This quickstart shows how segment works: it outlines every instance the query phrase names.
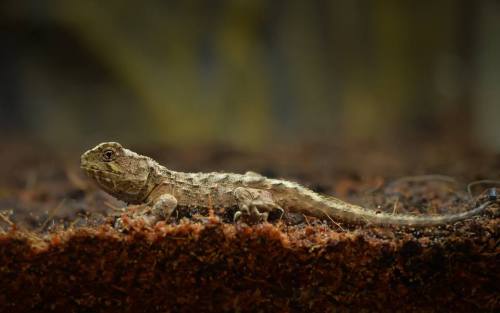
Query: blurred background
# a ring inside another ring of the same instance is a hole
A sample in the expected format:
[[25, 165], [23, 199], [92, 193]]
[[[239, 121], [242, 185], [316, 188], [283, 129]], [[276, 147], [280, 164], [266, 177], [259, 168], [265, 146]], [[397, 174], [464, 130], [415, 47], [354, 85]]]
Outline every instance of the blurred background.
[[190, 144], [218, 142], [252, 149], [278, 142], [316, 141], [321, 142], [396, 142], [402, 138], [473, 143], [500, 152], [500, 1], [363, 1], [221, 0], [207, 1], [53, 0], [2, 0], [0, 7], [0, 137], [17, 136], [29, 137], [54, 146], [89, 147], [100, 141], [113, 140], [134, 144]]

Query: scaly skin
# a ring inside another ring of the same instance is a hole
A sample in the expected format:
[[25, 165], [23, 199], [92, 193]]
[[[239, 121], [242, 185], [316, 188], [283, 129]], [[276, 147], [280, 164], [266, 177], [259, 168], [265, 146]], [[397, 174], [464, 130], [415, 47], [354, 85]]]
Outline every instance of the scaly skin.
[[172, 171], [160, 165], [149, 157], [143, 156], [124, 148], [117, 142], [109, 142], [100, 144], [83, 154], [81, 158], [81, 168], [98, 183], [101, 188], [115, 197], [128, 203], [135, 204], [145, 203], [151, 206], [153, 214], [160, 218], [168, 218], [178, 206], [187, 207], [226, 208], [235, 206], [239, 208], [234, 217], [236, 221], [242, 217], [251, 220], [266, 220], [268, 212], [275, 210], [302, 213], [321, 218], [327, 217], [348, 222], [416, 226], [440, 225], [466, 219], [483, 211], [491, 203], [487, 202], [467, 212], [455, 214], [435, 216], [419, 216], [404, 214], [393, 214], [376, 212], [329, 196], [321, 195], [296, 183], [284, 180], [270, 179], [253, 172], [244, 174], [222, 173], [187, 173]]

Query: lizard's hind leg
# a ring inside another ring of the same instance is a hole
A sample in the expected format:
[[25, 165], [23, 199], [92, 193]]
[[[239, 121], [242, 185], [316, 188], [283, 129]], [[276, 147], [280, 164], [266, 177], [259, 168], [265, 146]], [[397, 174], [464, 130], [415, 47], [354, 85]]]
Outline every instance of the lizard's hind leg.
[[238, 187], [233, 192], [236, 199], [239, 210], [234, 214], [234, 221], [237, 221], [241, 218], [245, 218], [252, 222], [267, 221], [268, 216], [268, 212], [275, 210], [280, 211], [282, 216], [284, 211], [279, 205], [275, 203], [270, 192], [263, 190], [245, 187]]

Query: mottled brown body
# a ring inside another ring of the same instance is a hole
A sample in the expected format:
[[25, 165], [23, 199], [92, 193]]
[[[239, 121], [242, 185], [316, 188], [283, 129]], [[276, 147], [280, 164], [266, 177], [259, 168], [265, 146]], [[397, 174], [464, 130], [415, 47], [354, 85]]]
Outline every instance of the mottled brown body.
[[178, 206], [185, 207], [227, 208], [236, 206], [240, 209], [235, 215], [235, 221], [241, 217], [249, 218], [254, 221], [267, 219], [267, 213], [274, 210], [296, 212], [323, 218], [327, 217], [352, 222], [365, 222], [377, 224], [387, 224], [417, 226], [439, 225], [468, 218], [482, 211], [491, 203], [487, 202], [469, 211], [456, 214], [433, 216], [417, 216], [413, 215], [380, 213], [327, 196], [318, 194], [296, 183], [284, 180], [270, 179], [253, 172], [244, 174], [222, 173], [187, 173], [172, 171], [160, 165], [150, 158], [136, 153], [122, 147], [119, 143], [110, 142], [100, 144], [82, 155], [81, 168], [90, 176], [107, 192], [119, 199], [132, 204], [146, 203], [152, 207], [152, 212], [160, 217], [168, 217]]

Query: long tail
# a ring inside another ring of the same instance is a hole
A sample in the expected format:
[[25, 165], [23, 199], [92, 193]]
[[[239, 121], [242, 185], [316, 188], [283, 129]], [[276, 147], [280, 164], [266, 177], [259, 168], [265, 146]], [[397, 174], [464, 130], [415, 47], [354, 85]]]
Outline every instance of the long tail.
[[[281, 201], [292, 211], [309, 214], [320, 218], [329, 217], [333, 219], [338, 219], [350, 222], [360, 222], [376, 224], [384, 224], [423, 227], [424, 226], [440, 225], [454, 222], [466, 219], [478, 214], [485, 210], [492, 202], [488, 201], [481, 204], [468, 211], [454, 214], [434, 215], [424, 215], [394, 214], [383, 212], [379, 212], [356, 205], [348, 203], [333, 197], [318, 194], [309, 189], [292, 182], [282, 185], [283, 191], [288, 188], [288, 192], [282, 193]], [[290, 194], [297, 195], [290, 200]]]
[[323, 214], [325, 214], [342, 217], [349, 221], [357, 222], [362, 221], [375, 224], [384, 224], [422, 227], [426, 226], [441, 225], [451, 223], [469, 218], [480, 213], [489, 206], [491, 202], [485, 202], [477, 206], [470, 210], [461, 213], [437, 215], [421, 215], [399, 214], [394, 214], [383, 212], [379, 212], [350, 204], [334, 198], [324, 197], [327, 201], [328, 207], [319, 207]]

